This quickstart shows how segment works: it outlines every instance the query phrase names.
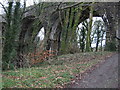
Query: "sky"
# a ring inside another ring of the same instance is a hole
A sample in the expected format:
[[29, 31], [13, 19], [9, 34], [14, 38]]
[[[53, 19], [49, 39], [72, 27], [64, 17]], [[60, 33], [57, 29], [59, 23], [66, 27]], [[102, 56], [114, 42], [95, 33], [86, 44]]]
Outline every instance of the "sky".
[[[26, 5], [27, 7], [34, 4], [35, 1], [36, 3], [40, 0], [25, 0], [26, 1]], [[0, 0], [0, 1], [3, 5], [7, 6], [7, 1], [9, 0]], [[0, 4], [0, 14], [3, 14], [4, 12], [4, 11], [1, 6]], [[21, 4], [23, 4], [24, 0], [19, 0], [21, 1]]]
[[[93, 17], [93, 23], [92, 21], [93, 25], [95, 21], [98, 20], [102, 21], [103, 23], [103, 19], [100, 17]], [[91, 45], [93, 49], [95, 46], [96, 48], [96, 44], [94, 40]], [[102, 46], [104, 46], [106, 42], [105, 41], [104, 39], [102, 42], [103, 45]], [[81, 22], [78, 26], [80, 29], [82, 26]], [[106, 34], [105, 33], [103, 39], [107, 38], [106, 37]], [[99, 42], [99, 46], [101, 46], [101, 42], [100, 44]], [[87, 20], [88, 20], [88, 19], [87, 18]]]

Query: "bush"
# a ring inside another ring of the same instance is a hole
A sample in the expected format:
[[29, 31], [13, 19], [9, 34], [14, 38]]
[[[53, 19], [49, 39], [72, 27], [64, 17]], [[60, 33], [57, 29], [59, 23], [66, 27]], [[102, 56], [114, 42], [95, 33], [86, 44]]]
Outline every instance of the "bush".
[[105, 51], [116, 51], [117, 48], [115, 42], [111, 42], [107, 43], [107, 45], [105, 47]]
[[67, 48], [67, 53], [73, 54], [76, 53], [80, 52], [80, 50], [77, 46], [73, 45], [69, 45]]

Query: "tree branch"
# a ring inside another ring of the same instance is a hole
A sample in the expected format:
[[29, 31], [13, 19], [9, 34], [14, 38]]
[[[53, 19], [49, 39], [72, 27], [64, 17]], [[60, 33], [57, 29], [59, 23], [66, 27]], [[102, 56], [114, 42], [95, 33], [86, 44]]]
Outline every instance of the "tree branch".
[[7, 11], [3, 4], [0, 2], [0, 4], [4, 10], [6, 14], [7, 12]]
[[81, 3], [83, 2], [78, 2], [69, 6], [64, 6], [66, 7], [59, 8], [59, 10], [64, 10], [65, 9], [74, 7], [80, 4], [83, 6], [90, 6], [92, 4], [88, 3], [90, 4], [82, 4]]

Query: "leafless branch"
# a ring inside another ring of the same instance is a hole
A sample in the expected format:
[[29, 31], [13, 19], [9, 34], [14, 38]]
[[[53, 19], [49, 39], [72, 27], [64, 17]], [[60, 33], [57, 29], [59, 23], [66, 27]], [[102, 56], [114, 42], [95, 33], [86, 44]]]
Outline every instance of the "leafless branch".
[[59, 10], [61, 10], [73, 7], [78, 5], [82, 2], [77, 2], [79, 3], [72, 4], [72, 5], [59, 8]]
[[0, 4], [4, 10], [5, 12], [6, 14], [7, 12], [7, 11], [4, 5], [0, 2]]
[[[68, 8], [71, 8], [79, 5], [79, 4], [80, 6], [90, 6], [93, 5], [92, 3], [82, 4], [82, 2], [77, 2], [77, 3], [68, 6], [64, 6], [64, 7], [59, 8], [59, 10], [63, 10]], [[81, 4], [81, 5], [80, 5]]]

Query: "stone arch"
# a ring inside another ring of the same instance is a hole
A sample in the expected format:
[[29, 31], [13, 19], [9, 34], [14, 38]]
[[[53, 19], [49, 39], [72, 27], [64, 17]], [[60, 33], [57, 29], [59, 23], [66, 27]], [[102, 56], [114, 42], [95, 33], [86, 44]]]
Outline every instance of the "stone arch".
[[118, 21], [119, 23], [118, 18], [118, 9], [119, 3], [117, 2], [106, 2], [102, 3], [97, 4], [97, 6], [95, 7], [98, 11], [99, 15], [100, 14], [104, 21], [107, 29], [106, 32], [106, 46], [107, 46], [113, 43], [113, 41], [116, 46], [114, 47], [117, 48], [117, 46], [118, 40], [116, 38], [118, 30]]
[[[118, 3], [116, 2], [112, 3], [114, 2], [98, 2], [100, 3], [95, 3], [94, 6], [94, 12], [93, 16], [97, 16], [102, 17], [107, 27], [107, 34], [108, 38], [107, 39], [108, 41], [113, 40], [115, 41], [115, 38], [114, 38], [116, 35], [116, 30], [118, 30], [117, 26], [116, 28], [117, 24], [118, 21], [116, 21], [118, 17], [117, 15], [118, 15], [117, 9], [118, 7]], [[45, 32], [50, 31], [51, 29], [51, 33], [48, 33], [51, 34], [52, 32], [57, 33], [59, 33], [56, 35], [58, 35], [62, 32], [59, 32], [61, 28], [59, 17], [59, 13], [58, 12], [60, 11], [56, 11], [56, 13], [54, 9], [52, 10], [53, 9], [47, 8], [49, 9], [45, 9], [48, 11], [47, 14], [45, 11], [40, 17], [40, 18], [42, 21], [42, 23], [45, 28]], [[79, 20], [79, 23], [83, 21], [89, 17], [89, 6], [87, 9], [83, 11], [81, 16]], [[51, 43], [55, 41], [56, 43], [57, 42], [57, 44], [55, 45], [59, 46], [57, 45], [58, 43], [59, 39], [57, 38], [59, 37], [57, 37], [53, 39], [52, 40], [51, 36], [49, 35], [50, 37], [48, 37], [48, 45], [47, 44], [48, 48], [46, 49], [50, 49], [50, 47], [53, 47], [49, 45], [49, 43]], [[51, 26], [50, 26], [47, 24], [51, 24]], [[50, 45], [53, 45], [54, 47], [54, 44], [54, 43]], [[55, 40], [55, 39], [58, 40], [56, 42]], [[50, 12], [49, 12], [50, 10], [52, 11]], [[87, 7], [86, 5], [85, 7]], [[105, 16], [107, 17], [104, 17]], [[57, 17], [59, 18], [56, 18]]]
[[[39, 20], [39, 19], [36, 18], [35, 16], [31, 15], [26, 17], [25, 16], [22, 20], [22, 22], [21, 31], [19, 37], [19, 41], [20, 43], [19, 44], [18, 53], [24, 53], [24, 49], [28, 47], [29, 45], [29, 43], [33, 43], [34, 40], [36, 36], [39, 31], [39, 27], [40, 28], [43, 26]], [[39, 22], [40, 23], [36, 26], [37, 28], [38, 29], [34, 30], [34, 26], [35, 24], [34, 23], [38, 20]]]
[[[115, 44], [118, 43], [118, 39], [117, 41], [116, 36], [119, 36], [115, 34], [119, 33], [118, 32], [118, 8], [119, 4], [116, 2], [98, 2], [100, 3], [96, 3], [92, 6], [95, 6], [93, 7], [94, 9], [93, 16], [96, 17], [94, 16], [101, 17], [105, 23], [106, 29], [107, 27], [106, 34], [106, 46], [108, 43], [112, 43], [114, 40]], [[80, 15], [79, 23], [80, 23], [88, 18], [89, 18], [89, 10], [90, 12], [89, 8], [89, 6], [87, 9], [83, 11], [81, 17]]]

